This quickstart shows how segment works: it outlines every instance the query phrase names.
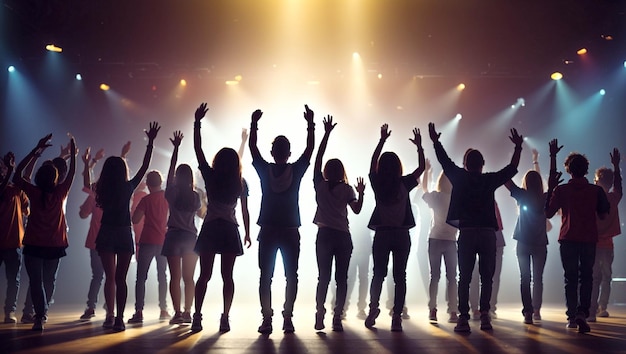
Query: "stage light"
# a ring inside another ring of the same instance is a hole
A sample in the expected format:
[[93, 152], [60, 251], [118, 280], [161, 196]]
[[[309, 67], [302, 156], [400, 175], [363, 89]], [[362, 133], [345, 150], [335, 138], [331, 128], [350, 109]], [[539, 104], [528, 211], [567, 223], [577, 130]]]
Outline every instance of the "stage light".
[[180, 85], [183, 86], [187, 86], [187, 81], [185, 79], [181, 79], [180, 81]]
[[358, 52], [354, 52], [352, 56], [354, 60], [356, 60], [360, 59], [360, 54]]
[[626, 69], [626, 61], [624, 61], [624, 64], [623, 64]]
[[562, 79], [563, 78], [563, 74], [559, 72], [556, 72], [552, 73], [550, 77], [552, 78], [550, 79], [557, 81]]
[[601, 89], [599, 92], [600, 95], [604, 96], [606, 93], [605, 89]]
[[82, 75], [79, 73], [78, 72], [75, 76], [75, 79], [79, 81], [83, 80], [82, 79]]
[[235, 80], [239, 82], [242, 81], [242, 75], [236, 75], [235, 78]]
[[382, 74], [379, 73], [377, 76], [378, 79], [382, 79]]
[[466, 87], [467, 86], [463, 83], [461, 83], [457, 86], [457, 90], [459, 91], [463, 91]]
[[577, 53], [579, 55], [583, 55], [587, 53], [587, 49], [586, 48], [582, 48], [578, 50]]
[[[9, 66], [7, 70], [11, 73], [15, 71], [15, 67], [12, 65], [10, 66]], [[626, 67], [626, 62], [625, 65]]]
[[47, 45], [46, 46], [46, 50], [53, 52], [61, 53], [62, 52], [62, 48], [58, 47], [53, 44], [49, 44]]
[[239, 83], [238, 81], [234, 80], [229, 80], [225, 82], [227, 86], [228, 85], [231, 86], [238, 85]]
[[108, 91], [110, 88], [110, 86], [104, 83], [101, 83], [100, 85], [100, 89], [103, 91]]
[[516, 105], [522, 107], [526, 106], [525, 105], [525, 99], [520, 97], [521, 98], [517, 98]]
[[456, 120], [460, 120], [462, 119], [462, 115], [459, 113], [457, 113], [454, 118]]

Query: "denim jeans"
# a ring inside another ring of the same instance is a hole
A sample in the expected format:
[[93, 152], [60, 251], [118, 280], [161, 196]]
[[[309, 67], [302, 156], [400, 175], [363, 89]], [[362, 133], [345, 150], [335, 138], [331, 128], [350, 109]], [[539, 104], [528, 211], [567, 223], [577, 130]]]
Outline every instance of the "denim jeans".
[[437, 308], [437, 302], [439, 283], [441, 272], [441, 260], [443, 257], [446, 273], [446, 288], [447, 312], [457, 312], [458, 308], [458, 303], [457, 298], [458, 294], [457, 281], [457, 249], [455, 240], [445, 240], [432, 238], [428, 240], [428, 254], [430, 269], [429, 298], [428, 306], [430, 310]]
[[370, 302], [369, 307], [371, 311], [379, 308], [380, 297], [383, 283], [388, 271], [389, 256], [393, 253], [393, 269], [392, 269], [395, 286], [393, 313], [395, 315], [401, 315], [403, 310], [406, 296], [406, 269], [410, 250], [411, 242], [408, 229], [388, 229], [386, 230], [376, 230], [372, 246], [373, 264], [373, 276], [370, 288]]
[[29, 289], [36, 318], [44, 318], [47, 314], [49, 304], [54, 294], [56, 278], [60, 261], [60, 258], [52, 259], [45, 259], [28, 255], [24, 255], [24, 264], [29, 277]]
[[457, 243], [458, 247], [459, 276], [458, 295], [460, 318], [469, 319], [469, 309], [470, 285], [472, 281], [472, 275], [476, 261], [476, 256], [478, 256], [478, 268], [480, 276], [480, 288], [479, 311], [486, 312], [490, 310], [490, 303], [492, 292], [492, 286], [493, 276], [496, 266], [496, 241], [495, 230], [487, 228], [471, 228], [469, 229], [461, 229]]
[[318, 282], [316, 292], [316, 310], [321, 313], [325, 313], [325, 309], [324, 305], [331, 277], [332, 264], [334, 257], [335, 263], [336, 299], [334, 306], [334, 314], [339, 315], [342, 313], [346, 301], [348, 270], [353, 247], [350, 233], [323, 227], [318, 230], [316, 245], [316, 253], [318, 268]]
[[564, 270], [565, 294], [568, 319], [580, 316], [588, 317], [591, 302], [592, 282], [593, 282], [592, 275], [596, 249], [596, 244], [592, 243], [565, 241], [560, 241], [560, 252], [562, 265]]
[[87, 307], [90, 309], [95, 309], [98, 300], [98, 296], [102, 283], [104, 275], [104, 269], [100, 257], [98, 253], [95, 249], [89, 249], [90, 255], [90, 262], [92, 274], [92, 280], [91, 278], [87, 299]]
[[590, 314], [596, 314], [598, 307], [606, 311], [608, 304], [611, 290], [612, 272], [612, 265], [614, 257], [614, 250], [607, 248], [596, 248], [595, 262], [593, 268], [593, 281], [591, 297]]
[[167, 267], [167, 261], [166, 257], [161, 255], [162, 245], [159, 245], [140, 243], [136, 254], [137, 266], [137, 276], [135, 290], [136, 300], [135, 307], [136, 311], [142, 311], [145, 304], [145, 286], [152, 259], [156, 259], [158, 287], [158, 298], [160, 310], [165, 311], [167, 308], [166, 299], [168, 286], [166, 273]]
[[4, 262], [7, 282], [6, 296], [4, 310], [6, 314], [16, 311], [17, 305], [17, 300], [20, 284], [20, 275], [22, 259], [22, 253], [21, 248], [8, 249], [0, 250], [0, 267]]
[[[542, 305], [543, 283], [543, 274], [547, 257], [547, 245], [531, 245], [521, 242], [517, 243], [516, 251], [520, 273], [520, 291], [523, 308], [521, 313], [532, 313], [540, 310]], [[532, 283], [532, 292], [531, 289], [531, 281]]]
[[283, 307], [283, 316], [288, 317], [293, 316], [293, 310], [298, 288], [298, 264], [300, 249], [300, 236], [298, 228], [291, 228], [269, 227], [261, 227], [258, 239], [259, 243], [259, 250], [258, 259], [260, 271], [259, 293], [262, 313], [264, 318], [269, 318], [273, 316], [271, 286], [274, 273], [277, 252], [280, 250], [284, 268], [284, 273], [286, 278], [285, 301]]

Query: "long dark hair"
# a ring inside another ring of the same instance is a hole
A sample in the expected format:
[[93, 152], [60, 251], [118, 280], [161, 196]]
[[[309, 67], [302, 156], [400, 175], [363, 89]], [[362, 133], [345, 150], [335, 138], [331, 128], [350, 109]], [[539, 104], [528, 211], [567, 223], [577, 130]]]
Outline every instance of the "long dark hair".
[[190, 166], [186, 164], [181, 164], [176, 168], [174, 183], [178, 191], [177, 197], [174, 203], [174, 208], [178, 210], [193, 212], [195, 211], [195, 200], [196, 196], [193, 172]]
[[400, 186], [403, 170], [401, 162], [398, 156], [392, 152], [385, 152], [379, 157], [377, 168], [378, 184], [377, 199], [384, 203], [392, 202], [396, 200]]
[[544, 190], [542, 178], [539, 172], [533, 170], [529, 170], [524, 176], [522, 180], [522, 189], [526, 190], [531, 196], [530, 202], [535, 210], [542, 210], [543, 204], [545, 203], [544, 196]]
[[44, 163], [37, 171], [34, 178], [35, 185], [42, 191], [41, 198], [41, 202], [45, 210], [46, 206], [47, 194], [52, 193], [57, 185], [58, 179], [58, 172], [55, 166], [51, 163]]
[[104, 161], [100, 177], [96, 185], [96, 202], [98, 206], [102, 208], [113, 207], [120, 205], [122, 196], [119, 191], [123, 190], [123, 186], [128, 182], [128, 169], [125, 160], [120, 157], [115, 156], [111, 156]]
[[236, 151], [230, 148], [222, 148], [215, 156], [212, 164], [212, 168], [214, 172], [213, 178], [207, 182], [207, 195], [209, 200], [214, 199], [221, 202], [230, 203], [235, 202], [241, 194], [243, 189], [242, 184], [242, 174], [240, 160]]

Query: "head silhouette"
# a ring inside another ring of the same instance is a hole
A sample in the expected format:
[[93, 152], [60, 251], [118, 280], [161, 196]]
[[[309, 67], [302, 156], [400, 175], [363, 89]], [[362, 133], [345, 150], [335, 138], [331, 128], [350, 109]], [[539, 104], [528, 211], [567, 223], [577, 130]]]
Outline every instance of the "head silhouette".
[[482, 154], [478, 150], [470, 148], [471, 149], [466, 150], [464, 157], [464, 161], [463, 163], [466, 170], [472, 172], [481, 172], [484, 165], [484, 159]]
[[567, 157], [564, 164], [567, 172], [574, 177], [584, 177], [588, 172], [589, 162], [585, 156], [579, 153], [570, 153]]
[[276, 163], [286, 163], [291, 154], [290, 149], [290, 143], [288, 139], [282, 135], [278, 135], [272, 143], [271, 155], [272, 155]]
[[344, 167], [342, 163], [339, 159], [333, 158], [335, 159], [329, 159], [326, 163], [324, 167], [323, 174], [324, 178], [330, 182], [347, 182], [347, 179]]

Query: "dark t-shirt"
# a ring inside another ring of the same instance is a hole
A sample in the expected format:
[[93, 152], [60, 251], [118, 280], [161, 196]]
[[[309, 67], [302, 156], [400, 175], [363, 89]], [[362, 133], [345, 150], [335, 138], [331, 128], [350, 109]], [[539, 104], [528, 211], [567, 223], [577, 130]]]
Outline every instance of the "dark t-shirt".
[[418, 185], [418, 181], [411, 175], [403, 176], [400, 181], [401, 185], [393, 201], [384, 203], [380, 201], [379, 179], [377, 173], [370, 173], [369, 177], [375, 196], [376, 204], [368, 225], [370, 229], [375, 230], [382, 228], [398, 228], [409, 229], [415, 226], [415, 220], [410, 203], [409, 192]]

